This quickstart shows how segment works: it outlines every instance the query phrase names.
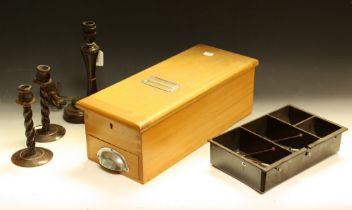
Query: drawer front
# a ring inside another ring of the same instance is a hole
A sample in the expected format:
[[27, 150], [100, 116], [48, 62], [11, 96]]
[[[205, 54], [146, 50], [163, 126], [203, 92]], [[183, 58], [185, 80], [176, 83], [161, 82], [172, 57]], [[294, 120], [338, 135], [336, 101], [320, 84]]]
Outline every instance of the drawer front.
[[98, 114], [91, 112], [85, 112], [85, 116], [86, 136], [90, 135], [96, 137], [105, 141], [111, 144], [137, 155], [140, 154], [141, 150], [140, 136], [138, 131], [121, 123], [113, 121]]
[[95, 137], [90, 135], [87, 135], [87, 144], [88, 158], [93, 161], [99, 163], [98, 157], [97, 154], [100, 148], [107, 147], [112, 149], [120, 153], [125, 159], [128, 165], [129, 170], [125, 172], [120, 173], [124, 175], [135, 180], [140, 181], [139, 164], [139, 158], [138, 156], [131, 153], [113, 145]]

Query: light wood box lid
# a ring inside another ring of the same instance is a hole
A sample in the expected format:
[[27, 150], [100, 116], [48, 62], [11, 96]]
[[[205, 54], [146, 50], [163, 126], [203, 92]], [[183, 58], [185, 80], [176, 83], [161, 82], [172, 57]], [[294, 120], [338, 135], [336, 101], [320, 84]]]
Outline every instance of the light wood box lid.
[[[231, 77], [244, 71], [255, 68], [258, 64], [258, 60], [249, 57], [201, 44], [199, 44], [189, 49], [166, 60], [102, 90], [77, 102], [77, 107], [86, 110], [92, 111], [141, 130], [145, 130], [161, 120], [201, 97], [210, 89], [215, 87]], [[172, 92], [168, 92], [145, 84], [143, 81], [153, 76], [178, 84], [178, 88]]]

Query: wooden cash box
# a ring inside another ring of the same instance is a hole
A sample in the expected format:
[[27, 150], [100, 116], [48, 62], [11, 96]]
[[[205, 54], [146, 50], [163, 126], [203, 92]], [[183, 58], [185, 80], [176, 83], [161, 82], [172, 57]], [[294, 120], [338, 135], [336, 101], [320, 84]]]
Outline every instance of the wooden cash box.
[[252, 108], [255, 68], [259, 64], [256, 59], [251, 58], [205, 45], [197, 45], [185, 51], [145, 70], [77, 102], [77, 107], [84, 110], [88, 157], [91, 160], [99, 163], [106, 168], [119, 171], [124, 175], [143, 184], [156, 176], [178, 161], [204, 144], [211, 138], [217, 135], [251, 112]]

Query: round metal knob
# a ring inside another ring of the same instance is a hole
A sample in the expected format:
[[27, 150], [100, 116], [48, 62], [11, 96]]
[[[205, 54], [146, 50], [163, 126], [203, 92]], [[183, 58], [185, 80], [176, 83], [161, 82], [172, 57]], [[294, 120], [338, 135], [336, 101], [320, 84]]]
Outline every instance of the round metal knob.
[[99, 160], [99, 164], [103, 167], [110, 170], [118, 172], [128, 171], [129, 170], [127, 162], [123, 155], [116, 151], [110, 148], [106, 147], [99, 149], [97, 156]]

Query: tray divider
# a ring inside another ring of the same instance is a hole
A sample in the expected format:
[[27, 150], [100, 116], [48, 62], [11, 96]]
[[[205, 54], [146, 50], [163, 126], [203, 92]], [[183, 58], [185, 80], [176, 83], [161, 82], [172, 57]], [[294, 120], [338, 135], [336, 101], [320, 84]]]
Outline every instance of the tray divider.
[[[282, 120], [269, 114], [265, 115], [268, 116], [280, 121], [280, 122], [285, 123], [285, 124], [297, 129], [306, 134], [313, 136], [320, 139], [316, 140], [318, 141], [322, 138], [318, 136], [308, 132], [296, 126], [306, 121], [315, 117], [317, 116], [313, 115], [310, 117], [294, 125], [293, 125]], [[271, 141], [270, 139], [269, 141]]]
[[241, 126], [239, 127], [249, 132], [254, 135], [258, 136], [259, 137], [263, 140], [267, 141], [285, 150], [291, 153], [292, 155], [292, 151], [290, 150], [286, 147], [271, 140], [264, 136], [260, 135], [253, 131], [251, 131], [251, 130]]
[[312, 115], [312, 116], [308, 118], [293, 125], [294, 127], [299, 128], [297, 127], [300, 123], [301, 124], [317, 116]]

